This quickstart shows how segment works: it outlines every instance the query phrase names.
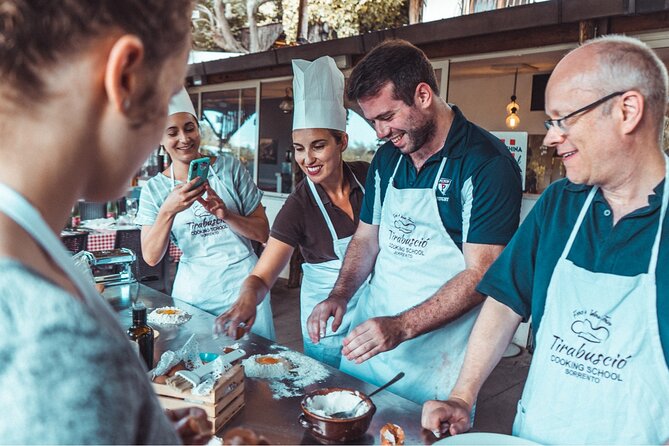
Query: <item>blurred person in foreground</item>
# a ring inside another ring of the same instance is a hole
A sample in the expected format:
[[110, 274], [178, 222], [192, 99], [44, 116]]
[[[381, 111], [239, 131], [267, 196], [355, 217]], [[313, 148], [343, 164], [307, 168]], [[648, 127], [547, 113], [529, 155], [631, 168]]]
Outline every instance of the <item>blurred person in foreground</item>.
[[[211, 158], [207, 178], [198, 186], [199, 177], [188, 181], [189, 163], [204, 156], [199, 153], [201, 141], [199, 125], [193, 105], [186, 90], [182, 89], [169, 103], [168, 116], [161, 142], [171, 161], [169, 167], [149, 180], [141, 192], [139, 209], [135, 223], [142, 226], [142, 255], [148, 264], [155, 265], [164, 257], [171, 238], [182, 251], [171, 295], [216, 316], [229, 309], [234, 304], [243, 281], [256, 264], [257, 258], [250, 241], [266, 243], [269, 231], [268, 220], [261, 202], [262, 195], [246, 168], [234, 156], [224, 155]], [[252, 329], [257, 334], [271, 340], [275, 338], [270, 301], [268, 297], [259, 307], [258, 321]]]
[[[300, 293], [301, 325], [305, 354], [338, 369], [340, 363], [342, 342], [349, 330], [350, 318], [346, 319], [337, 330], [329, 330], [318, 344], [311, 343], [305, 323], [315, 305], [327, 297], [338, 275], [346, 249], [357, 226], [364, 193], [363, 184], [370, 164], [363, 162], [343, 162], [343, 153], [349, 144], [346, 129], [347, 113], [343, 103], [344, 77], [331, 57], [324, 56], [314, 61], [293, 60], [293, 88], [295, 101], [292, 139], [296, 163], [305, 175], [305, 179], [298, 183], [275, 219], [267, 246], [256, 266], [243, 284], [238, 300], [230, 310], [217, 318], [217, 329], [234, 336], [239, 323], [252, 326], [256, 318], [258, 302], [266, 301], [266, 296], [289, 261], [295, 249], [298, 245], [306, 261], [302, 264], [303, 276]], [[349, 308], [354, 307], [364, 287], [348, 303]]]
[[3, 161], [0, 165], [0, 380], [0, 404], [6, 411], [0, 419], [0, 441], [4, 443], [147, 444], [199, 443], [208, 441], [206, 414], [200, 409], [163, 412], [138, 357], [110, 307], [74, 265], [58, 236], [78, 197], [101, 202], [122, 195], [129, 180], [159, 141], [170, 97], [182, 86], [189, 47], [191, 1], [174, 0], [167, 9], [160, 0], [68, 0], [59, 2], [6, 0], [0, 3], [0, 120], [4, 136], [0, 145]]
[[359, 299], [351, 319], [351, 330], [343, 342], [341, 370], [373, 384], [381, 385], [403, 370], [407, 375], [389, 389], [417, 403], [447, 395], [463, 361], [467, 340], [483, 299], [475, 290], [476, 285], [517, 229], [522, 194], [519, 168], [509, 151], [499, 139], [467, 120], [459, 109], [440, 98], [434, 71], [424, 52], [405, 41], [393, 40], [381, 43], [356, 65], [349, 79], [347, 93], [350, 100], [356, 100], [379, 137], [388, 141], [375, 153], [368, 174], [359, 225], [348, 248], [339, 276], [327, 299], [317, 305], [308, 320], [309, 335], [315, 344], [324, 335], [330, 316], [333, 329], [337, 328], [348, 311], [347, 304], [373, 271], [367, 290]]
[[423, 407], [422, 425], [427, 429], [457, 434], [470, 429], [469, 413], [483, 384], [502, 355], [520, 321], [532, 317], [536, 346], [513, 428], [513, 434], [542, 444], [659, 444], [669, 439], [669, 279], [669, 225], [666, 213], [669, 200], [669, 166], [661, 144], [667, 101], [667, 70], [656, 54], [640, 41], [622, 36], [608, 36], [592, 40], [562, 58], [550, 77], [546, 91], [547, 134], [543, 143], [554, 148], [566, 167], [567, 178], [551, 185], [542, 195], [514, 237], [477, 288], [488, 297], [472, 332], [461, 374], [447, 401], [429, 401]]

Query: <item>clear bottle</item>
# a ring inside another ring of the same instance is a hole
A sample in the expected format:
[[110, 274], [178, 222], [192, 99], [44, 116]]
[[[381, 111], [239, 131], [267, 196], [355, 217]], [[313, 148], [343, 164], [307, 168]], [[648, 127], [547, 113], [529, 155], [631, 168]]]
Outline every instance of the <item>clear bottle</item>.
[[131, 341], [137, 344], [138, 350], [140, 356], [146, 364], [149, 370], [153, 368], [154, 334], [153, 329], [147, 325], [147, 310], [145, 305], [141, 302], [133, 303], [132, 310], [132, 325], [128, 328], [127, 333]]

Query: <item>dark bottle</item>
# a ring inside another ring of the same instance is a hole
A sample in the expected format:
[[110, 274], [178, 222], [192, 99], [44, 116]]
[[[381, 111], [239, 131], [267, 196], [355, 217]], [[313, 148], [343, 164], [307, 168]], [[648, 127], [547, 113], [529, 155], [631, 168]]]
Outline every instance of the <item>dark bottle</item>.
[[127, 333], [131, 341], [137, 344], [140, 356], [146, 364], [149, 370], [153, 368], [154, 333], [152, 328], [147, 325], [147, 310], [145, 305], [141, 302], [136, 302], [132, 308], [132, 325], [128, 328]]
[[281, 164], [281, 182], [282, 180], [281, 188], [281, 192], [286, 193], [292, 193], [292, 153], [290, 150], [286, 150], [284, 160]]

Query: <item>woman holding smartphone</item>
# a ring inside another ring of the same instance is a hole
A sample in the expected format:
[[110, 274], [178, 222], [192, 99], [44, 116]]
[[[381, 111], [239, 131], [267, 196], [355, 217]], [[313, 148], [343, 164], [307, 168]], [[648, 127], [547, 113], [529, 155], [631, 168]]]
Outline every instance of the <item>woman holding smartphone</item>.
[[[187, 179], [191, 162], [202, 157], [199, 153], [200, 139], [199, 127], [195, 111], [186, 90], [182, 89], [170, 103], [168, 120], [160, 142], [172, 160], [167, 169], [149, 180], [142, 190], [136, 223], [142, 225], [142, 249], [144, 260], [151, 265], [157, 264], [164, 256], [171, 238], [183, 252], [175, 278], [172, 295], [212, 314], [219, 314], [227, 310], [234, 302], [244, 279], [256, 264], [257, 258], [251, 246], [251, 239], [263, 243], [267, 240], [269, 229], [268, 221], [261, 203], [262, 194], [256, 187], [247, 171], [236, 158], [227, 156], [212, 158], [207, 178]], [[259, 322], [254, 328], [254, 332], [269, 339], [274, 339], [274, 329], [269, 301], [259, 309]]]
[[[293, 144], [296, 162], [306, 177], [288, 198], [275, 220], [268, 243], [258, 263], [243, 284], [238, 300], [232, 308], [216, 319], [216, 330], [235, 336], [238, 325], [253, 326], [256, 319], [257, 306], [261, 307], [283, 268], [288, 264], [295, 248], [299, 246], [305, 259], [301, 289], [301, 323], [305, 354], [337, 368], [341, 358], [341, 343], [348, 331], [350, 322], [348, 317], [353, 311], [347, 312], [341, 325], [335, 331], [328, 327], [327, 335], [317, 344], [311, 343], [306, 328], [306, 321], [314, 306], [327, 297], [338, 275], [347, 246], [357, 226], [364, 192], [363, 186], [369, 166], [366, 162], [343, 163], [342, 154], [347, 149], [346, 111], [343, 105], [344, 77], [331, 57], [325, 56], [313, 62], [293, 60], [294, 79], [293, 83], [294, 99]], [[360, 290], [349, 302], [349, 311], [356, 304]]]

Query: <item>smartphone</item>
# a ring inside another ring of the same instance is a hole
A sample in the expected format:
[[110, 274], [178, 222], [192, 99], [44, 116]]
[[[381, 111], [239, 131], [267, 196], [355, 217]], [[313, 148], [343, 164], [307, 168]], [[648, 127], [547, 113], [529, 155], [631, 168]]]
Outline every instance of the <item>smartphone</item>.
[[195, 184], [195, 188], [201, 186], [207, 178], [209, 169], [210, 161], [208, 157], [205, 157], [197, 159], [191, 161], [189, 166], [188, 177], [188, 182], [192, 181], [195, 177], [200, 177], [200, 180]]

